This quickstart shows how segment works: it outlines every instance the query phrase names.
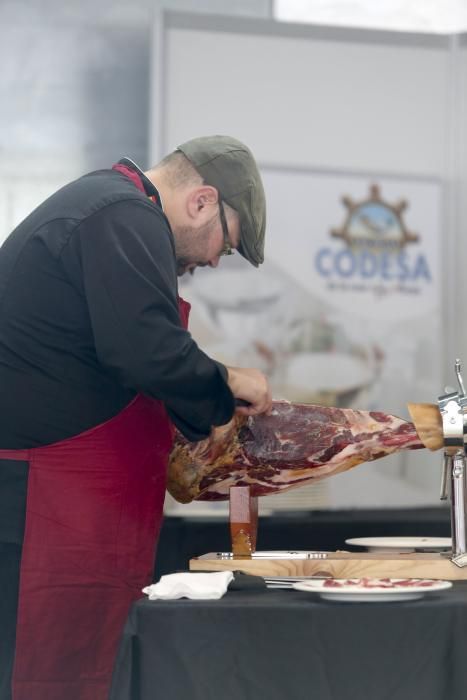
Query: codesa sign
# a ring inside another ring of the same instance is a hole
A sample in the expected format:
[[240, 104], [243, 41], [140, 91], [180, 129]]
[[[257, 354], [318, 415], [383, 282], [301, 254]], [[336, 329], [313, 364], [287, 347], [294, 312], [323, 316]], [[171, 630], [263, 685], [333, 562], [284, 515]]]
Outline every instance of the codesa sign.
[[268, 205], [268, 223], [267, 256], [294, 276], [304, 289], [328, 304], [362, 318], [400, 321], [440, 311], [440, 270], [441, 266], [439, 241], [441, 189], [439, 183], [383, 178], [346, 177], [304, 172], [265, 171], [264, 176]]

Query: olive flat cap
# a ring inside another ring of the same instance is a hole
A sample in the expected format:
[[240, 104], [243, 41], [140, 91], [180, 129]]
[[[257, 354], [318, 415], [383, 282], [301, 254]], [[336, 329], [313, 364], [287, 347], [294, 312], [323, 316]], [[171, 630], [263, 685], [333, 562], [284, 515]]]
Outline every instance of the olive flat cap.
[[238, 213], [240, 224], [240, 241], [238, 250], [248, 261], [256, 267], [264, 261], [264, 245], [266, 222], [266, 205], [264, 189], [256, 162], [249, 148], [237, 139], [223, 135], [215, 135], [195, 138], [182, 144], [176, 149], [184, 154], [207, 184], [217, 189], [221, 199]]

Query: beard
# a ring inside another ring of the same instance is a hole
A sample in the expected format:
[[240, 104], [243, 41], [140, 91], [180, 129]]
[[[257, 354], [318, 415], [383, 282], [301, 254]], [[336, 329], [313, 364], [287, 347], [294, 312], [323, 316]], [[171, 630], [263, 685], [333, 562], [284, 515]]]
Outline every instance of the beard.
[[182, 261], [181, 262], [177, 261], [177, 276], [180, 277], [187, 273], [192, 277], [195, 273], [197, 268], [209, 266], [209, 263], [196, 263], [193, 267], [193, 264], [186, 263]]
[[188, 272], [194, 275], [195, 268], [208, 266], [210, 264], [206, 260], [207, 252], [211, 235], [217, 224], [217, 218], [215, 214], [208, 222], [199, 228], [188, 226], [177, 226], [172, 228], [175, 245], [177, 276], [181, 276]]
[[180, 277], [189, 272], [190, 276], [194, 274], [194, 269], [196, 268], [188, 268], [189, 264], [185, 259], [177, 257], [176, 262], [176, 264], [177, 276]]

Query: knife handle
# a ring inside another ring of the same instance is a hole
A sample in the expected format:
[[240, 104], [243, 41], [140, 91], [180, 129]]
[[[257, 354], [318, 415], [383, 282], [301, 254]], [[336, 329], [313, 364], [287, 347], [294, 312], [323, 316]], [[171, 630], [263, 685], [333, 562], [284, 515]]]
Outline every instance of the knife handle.
[[236, 398], [235, 401], [235, 406], [238, 407], [247, 407], [251, 406], [251, 403], [245, 400]]

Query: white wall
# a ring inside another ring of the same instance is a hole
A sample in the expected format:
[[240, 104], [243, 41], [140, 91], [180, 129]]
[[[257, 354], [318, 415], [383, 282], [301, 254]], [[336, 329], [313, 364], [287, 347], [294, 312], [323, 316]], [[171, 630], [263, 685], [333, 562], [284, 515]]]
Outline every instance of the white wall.
[[71, 179], [96, 168], [107, 167], [125, 154], [146, 168], [148, 161], [150, 43], [154, 17], [158, 16], [158, 8], [187, 9], [193, 12], [213, 12], [251, 16], [270, 16], [271, 8], [269, 0], [171, 0], [99, 0], [68, 0], [62, 3], [55, 0], [2, 0], [0, 4], [0, 25], [2, 32], [0, 53], [0, 243], [20, 220], [46, 196]]
[[[430, 176], [443, 175], [445, 163], [448, 53], [445, 46], [436, 47], [369, 43], [352, 40], [323, 40], [318, 37], [268, 36], [221, 31], [195, 31], [174, 28], [168, 33], [166, 94], [167, 126], [165, 139], [168, 149], [193, 135], [223, 131], [236, 134], [249, 144], [262, 164], [270, 163]], [[196, 79], [205, 71], [208, 79]]]
[[455, 329], [455, 342], [459, 354], [467, 364], [467, 327], [464, 301], [467, 297], [467, 277], [466, 272], [467, 250], [467, 34], [460, 37], [459, 57], [457, 79], [457, 89], [459, 93], [459, 105], [456, 117], [456, 135], [454, 169], [456, 176], [456, 183], [453, 206], [455, 210], [455, 239], [452, 248], [451, 265], [454, 272], [455, 285], [453, 285], [452, 294], [457, 301], [454, 305], [453, 322]]

